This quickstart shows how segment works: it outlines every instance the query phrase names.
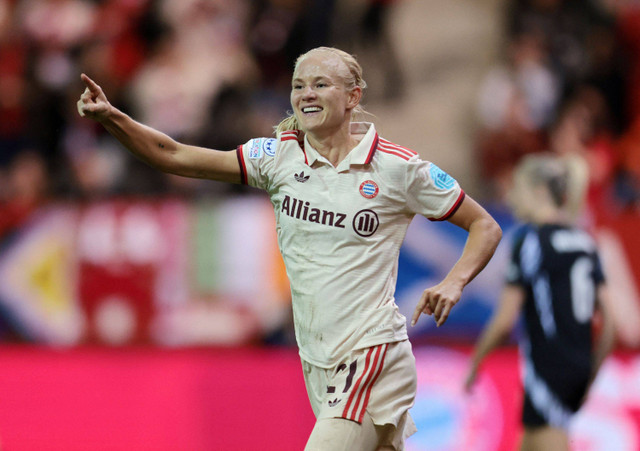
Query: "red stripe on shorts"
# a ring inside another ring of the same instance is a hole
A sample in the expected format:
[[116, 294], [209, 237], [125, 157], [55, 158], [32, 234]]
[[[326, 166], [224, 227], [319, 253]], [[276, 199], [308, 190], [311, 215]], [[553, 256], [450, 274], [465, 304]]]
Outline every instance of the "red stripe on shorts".
[[363, 407], [358, 418], [358, 422], [361, 423], [363, 419], [370, 396], [372, 388], [380, 374], [384, 365], [384, 361], [389, 344], [385, 344], [384, 351], [380, 361], [380, 364], [376, 373], [368, 387], [366, 395], [364, 400]]
[[348, 416], [348, 412], [359, 388], [362, 381], [366, 375], [369, 367], [370, 358], [375, 348], [370, 348], [367, 355], [365, 362], [365, 367], [362, 374], [358, 379], [351, 393], [343, 411], [342, 418], [356, 420]]
[[[361, 423], [368, 404], [371, 388], [381, 371], [384, 357], [380, 359], [382, 344], [369, 349], [365, 363], [365, 367], [361, 376], [358, 380], [349, 398], [342, 415], [343, 418], [352, 420]], [[371, 357], [375, 350], [375, 356], [370, 366]], [[386, 349], [389, 345], [385, 345], [384, 355], [386, 353]], [[380, 361], [380, 367], [377, 366]]]

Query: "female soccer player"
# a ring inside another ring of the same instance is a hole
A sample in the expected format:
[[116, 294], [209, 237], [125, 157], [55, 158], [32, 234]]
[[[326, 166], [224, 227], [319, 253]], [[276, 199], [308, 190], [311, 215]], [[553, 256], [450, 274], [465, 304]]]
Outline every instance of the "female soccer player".
[[[525, 429], [520, 449], [524, 451], [569, 450], [569, 445], [566, 427], [571, 417], [579, 408], [605, 357], [613, 345], [613, 324], [606, 310], [606, 291], [603, 274], [595, 243], [588, 234], [571, 224], [570, 203], [570, 166], [567, 161], [551, 155], [541, 154], [525, 157], [515, 172], [511, 202], [515, 215], [526, 223], [515, 238], [505, 286], [499, 305], [490, 322], [482, 334], [475, 350], [465, 386], [469, 391], [475, 381], [480, 363], [511, 331], [520, 313], [524, 309], [524, 337], [519, 348], [525, 364], [523, 370], [524, 400], [522, 420]], [[601, 309], [603, 316], [603, 325], [596, 345], [592, 347], [592, 321], [595, 309]]]
[[447, 220], [470, 232], [464, 251], [448, 275], [438, 285], [425, 289], [412, 317], [413, 325], [422, 312], [433, 316], [439, 326], [445, 322], [465, 286], [489, 261], [502, 234], [498, 225], [486, 211], [462, 191], [455, 180], [432, 163], [421, 160], [415, 152], [379, 137], [372, 124], [351, 122], [358, 109], [365, 84], [360, 66], [353, 56], [337, 49], [324, 47], [311, 50], [296, 60], [290, 99], [294, 113], [277, 127], [276, 138], [253, 138], [232, 153], [184, 145], [155, 130], [138, 123], [109, 104], [101, 88], [86, 75], [80, 76], [87, 86], [78, 103], [79, 114], [97, 120], [131, 152], [154, 167], [173, 174], [246, 184], [266, 190], [274, 206], [279, 246], [284, 259], [291, 287], [295, 329], [309, 398], [317, 420], [307, 444], [306, 450], [352, 450], [403, 449], [404, 439], [416, 430], [408, 412], [414, 401], [416, 386], [415, 362], [407, 336], [406, 322], [394, 302], [398, 253], [408, 225], [416, 213], [435, 220]]

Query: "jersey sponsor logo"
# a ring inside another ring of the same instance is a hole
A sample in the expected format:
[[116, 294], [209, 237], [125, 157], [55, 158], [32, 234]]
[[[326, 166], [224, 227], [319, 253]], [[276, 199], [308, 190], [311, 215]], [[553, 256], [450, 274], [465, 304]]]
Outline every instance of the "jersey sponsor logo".
[[309, 178], [310, 176], [304, 174], [304, 170], [299, 173], [300, 174], [296, 173], [294, 175], [295, 180], [301, 183], [302, 183], [306, 182]]
[[269, 139], [264, 139], [262, 143], [262, 149], [267, 156], [271, 156], [271, 157], [275, 156], [277, 144], [277, 140], [273, 138], [267, 138]]
[[448, 174], [437, 166], [435, 164], [431, 163], [429, 171], [430, 171], [430, 175], [436, 187], [443, 190], [453, 188], [455, 184], [455, 180]]
[[329, 400], [328, 403], [329, 407], [334, 407], [340, 403], [342, 399], [341, 398], [337, 398], [333, 400]]
[[248, 155], [250, 159], [257, 159], [261, 157], [262, 155], [262, 147], [259, 139], [253, 139], [255, 140], [251, 140], [251, 143], [249, 149], [249, 155]]
[[365, 180], [360, 186], [359, 190], [361, 195], [367, 199], [371, 199], [377, 196], [379, 191], [379, 187], [374, 181], [370, 180]]
[[312, 207], [310, 202], [290, 197], [289, 195], [285, 195], [281, 208], [281, 212], [293, 218], [315, 223], [340, 228], [345, 228], [344, 221], [347, 215], [343, 213], [335, 212]]
[[368, 209], [364, 209], [359, 211], [354, 217], [352, 223], [354, 231], [360, 236], [364, 237], [368, 237], [372, 235], [376, 232], [379, 225], [379, 220], [377, 214], [373, 211]]

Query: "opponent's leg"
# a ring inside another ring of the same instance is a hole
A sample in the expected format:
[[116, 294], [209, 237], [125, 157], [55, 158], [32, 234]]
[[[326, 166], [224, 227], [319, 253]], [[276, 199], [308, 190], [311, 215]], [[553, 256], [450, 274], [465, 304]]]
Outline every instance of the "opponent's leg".
[[569, 443], [568, 436], [565, 430], [550, 426], [541, 426], [543, 427], [528, 428], [530, 427], [525, 428], [521, 446], [521, 451], [569, 451]]

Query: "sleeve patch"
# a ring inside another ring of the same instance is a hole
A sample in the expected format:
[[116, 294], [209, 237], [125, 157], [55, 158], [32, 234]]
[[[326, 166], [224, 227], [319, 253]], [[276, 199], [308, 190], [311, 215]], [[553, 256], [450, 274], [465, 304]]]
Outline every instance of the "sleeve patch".
[[272, 157], [275, 156], [277, 144], [277, 139], [271, 138], [267, 138], [269, 139], [264, 139], [262, 143], [262, 148], [265, 154]]
[[435, 164], [431, 163], [429, 171], [431, 177], [434, 183], [437, 188], [443, 190], [447, 190], [453, 188], [455, 184], [455, 179], [441, 169]]
[[262, 157], [262, 152], [263, 152], [262, 148], [261, 141], [260, 139], [252, 139], [249, 144], [249, 148], [248, 157], [251, 159], [257, 159]]
[[264, 155], [272, 157], [275, 156], [277, 147], [277, 139], [271, 138], [256, 138], [251, 140], [247, 143], [248, 149], [248, 159], [260, 159]]

